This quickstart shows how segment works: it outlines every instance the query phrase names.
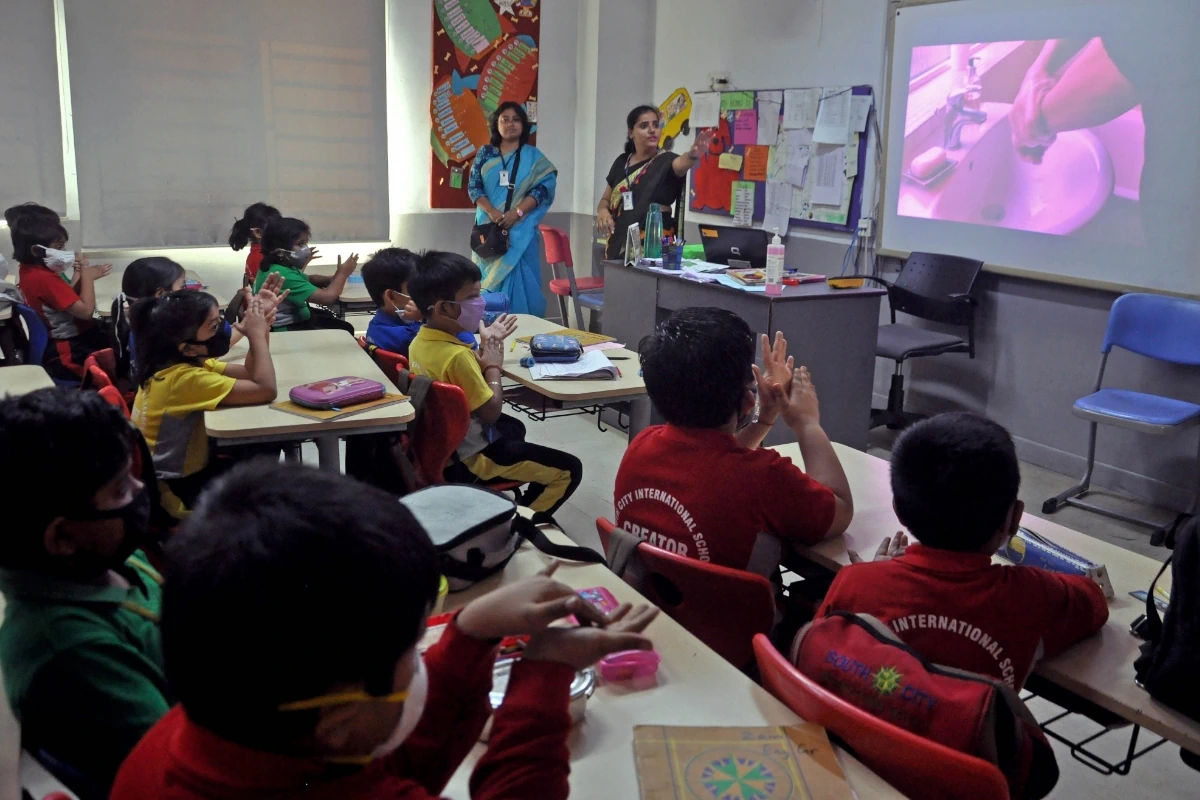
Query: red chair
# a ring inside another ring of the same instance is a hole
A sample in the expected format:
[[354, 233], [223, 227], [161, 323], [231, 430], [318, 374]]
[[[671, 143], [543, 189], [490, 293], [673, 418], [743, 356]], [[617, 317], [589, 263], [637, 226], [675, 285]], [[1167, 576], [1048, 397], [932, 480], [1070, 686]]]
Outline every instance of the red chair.
[[[749, 665], [753, 660], [752, 640], [755, 634], [768, 632], [773, 628], [775, 611], [774, 592], [769, 581], [761, 575], [720, 566], [678, 555], [642, 543], [638, 547], [638, 553], [647, 575], [646, 585], [640, 588], [648, 599], [724, 658], [739, 668]], [[596, 523], [607, 553], [607, 539], [614, 527], [611, 522], [600, 518]]]
[[[566, 297], [572, 298], [576, 316], [576, 328], [584, 329], [582, 307], [592, 308], [594, 314], [603, 310], [604, 278], [588, 277], [575, 278], [569, 236], [566, 231], [547, 225], [539, 225], [547, 262], [550, 266], [554, 277], [549, 283], [550, 291], [558, 297], [563, 326], [569, 326]], [[559, 267], [564, 270], [566, 278], [559, 278]]]
[[115, 384], [97, 363], [89, 356], [85, 363], [85, 373], [82, 388], [98, 391], [102, 389], [109, 388], [116, 390]]
[[121, 410], [126, 419], [130, 418], [130, 411], [129, 407], [121, 393], [116, 386], [109, 384], [99, 388], [98, 393], [100, 397], [113, 406]]
[[[419, 473], [429, 485], [445, 483], [443, 474], [449, 460], [467, 433], [470, 423], [470, 411], [463, 391], [458, 385], [434, 381], [425, 399], [425, 404], [417, 424], [411, 434], [413, 462]], [[498, 491], [512, 491], [523, 485], [518, 481], [501, 481], [487, 484], [488, 488]]]
[[905, 795], [931, 800], [1007, 800], [1010, 796], [1007, 782], [1002, 772], [992, 764], [903, 730], [836, 696], [800, 672], [777, 651], [765, 635], [754, 636], [753, 645], [764, 687], [806, 721], [821, 725], [844, 742], [861, 761]]
[[405, 356], [375, 347], [369, 347], [368, 351], [383, 372], [393, 383], [398, 385], [400, 370], [409, 370], [409, 361]]

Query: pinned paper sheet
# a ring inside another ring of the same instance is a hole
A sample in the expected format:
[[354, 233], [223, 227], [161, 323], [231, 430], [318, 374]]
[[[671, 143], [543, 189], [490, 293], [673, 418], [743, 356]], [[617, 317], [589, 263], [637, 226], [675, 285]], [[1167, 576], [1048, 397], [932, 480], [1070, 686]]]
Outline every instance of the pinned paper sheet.
[[754, 183], [747, 181], [734, 181], [731, 187], [731, 203], [734, 225], [748, 227], [752, 224], [755, 202], [755, 188]]
[[807, 130], [792, 130], [786, 132], [788, 156], [784, 178], [795, 187], [803, 187], [807, 182], [813, 138], [812, 132]]
[[735, 170], [736, 171], [742, 169], [743, 160], [743, 156], [731, 153], [722, 153], [719, 158], [717, 166], [721, 169]]
[[818, 147], [812, 157], [812, 164], [809, 177], [813, 182], [812, 203], [818, 205], [840, 206], [842, 202], [843, 188], [846, 182], [845, 169], [845, 160], [846, 150], [844, 144], [834, 147]]
[[691, 129], [699, 129], [719, 126], [720, 120], [721, 94], [716, 92], [706, 92], [692, 95], [693, 105], [690, 120]]
[[772, 145], [776, 140], [779, 131], [781, 103], [761, 99], [763, 93], [759, 93], [758, 112], [758, 126], [757, 143], [761, 145]]
[[860, 142], [860, 137], [856, 132], [851, 135], [851, 140], [846, 147], [845, 160], [846, 158], [845, 170], [845, 174], [848, 179], [852, 179], [858, 175], [858, 166]]
[[777, 135], [774, 145], [769, 148], [768, 169], [768, 180], [782, 181], [786, 179], [789, 155], [788, 138], [790, 131], [780, 130]]
[[869, 95], [856, 95], [851, 97], [850, 116], [850, 131], [856, 133], [865, 133], [870, 112], [872, 105], [872, 97]]
[[766, 186], [764, 217], [762, 229], [769, 232], [778, 231], [782, 237], [787, 234], [792, 210], [793, 191], [791, 185], [785, 182], [768, 180]]
[[758, 145], [758, 129], [757, 112], [753, 109], [747, 109], [734, 111], [733, 132], [733, 145]]
[[752, 109], [754, 106], [754, 93], [750, 91], [739, 91], [737, 92], [725, 92], [721, 93], [720, 112]]
[[848, 141], [850, 120], [850, 106], [851, 90], [846, 88], [823, 89], [814, 134], [814, 142], [822, 144], [844, 145]]
[[756, 96], [761, 108], [762, 102], [772, 102], [778, 105], [782, 106], [783, 100], [783, 90], [766, 90], [756, 92]]
[[817, 120], [821, 89], [801, 89], [799, 90], [785, 90], [784, 95], [784, 107], [783, 128], [788, 129], [804, 129], [813, 128]]
[[745, 149], [743, 178], [749, 181], [766, 181], [768, 176], [768, 163], [770, 152], [770, 147], [762, 145], [749, 146]]

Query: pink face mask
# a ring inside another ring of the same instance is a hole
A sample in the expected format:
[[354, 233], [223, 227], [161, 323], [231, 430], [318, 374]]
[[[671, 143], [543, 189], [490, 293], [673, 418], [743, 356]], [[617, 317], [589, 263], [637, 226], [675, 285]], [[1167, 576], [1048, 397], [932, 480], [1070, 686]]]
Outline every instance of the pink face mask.
[[460, 308], [460, 314], [456, 321], [459, 326], [466, 332], [471, 333], [477, 332], [485, 314], [486, 306], [486, 300], [482, 297], [461, 301], [448, 301], [455, 302]]

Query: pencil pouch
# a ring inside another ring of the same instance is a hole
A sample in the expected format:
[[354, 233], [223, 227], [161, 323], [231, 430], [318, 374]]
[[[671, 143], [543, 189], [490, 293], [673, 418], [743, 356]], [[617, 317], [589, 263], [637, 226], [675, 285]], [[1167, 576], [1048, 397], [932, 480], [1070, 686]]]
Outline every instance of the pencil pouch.
[[546, 363], [573, 363], [582, 357], [583, 349], [578, 339], [571, 336], [543, 334], [533, 335], [530, 341], [530, 353], [535, 362]]
[[289, 393], [289, 399], [298, 405], [308, 408], [324, 410], [339, 408], [378, 399], [384, 396], [386, 390], [382, 383], [358, 377], [344, 376], [296, 386]]

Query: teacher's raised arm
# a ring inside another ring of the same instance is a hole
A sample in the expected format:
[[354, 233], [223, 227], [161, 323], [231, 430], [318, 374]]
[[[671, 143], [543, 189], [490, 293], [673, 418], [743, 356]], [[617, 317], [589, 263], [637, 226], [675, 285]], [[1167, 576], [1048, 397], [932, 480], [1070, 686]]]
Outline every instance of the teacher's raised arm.
[[605, 189], [598, 203], [596, 226], [599, 234], [609, 236], [605, 254], [608, 259], [623, 258], [627, 232], [630, 226], [645, 219], [648, 212], [657, 205], [663, 213], [663, 235], [675, 234], [675, 218], [670, 207], [680, 199], [687, 172], [698, 163], [712, 137], [709, 132], [701, 132], [688, 152], [680, 155], [659, 149], [661, 117], [657, 107], [642, 105], [632, 110], [627, 117], [627, 137], [623, 153], [616, 158], [607, 176]]

